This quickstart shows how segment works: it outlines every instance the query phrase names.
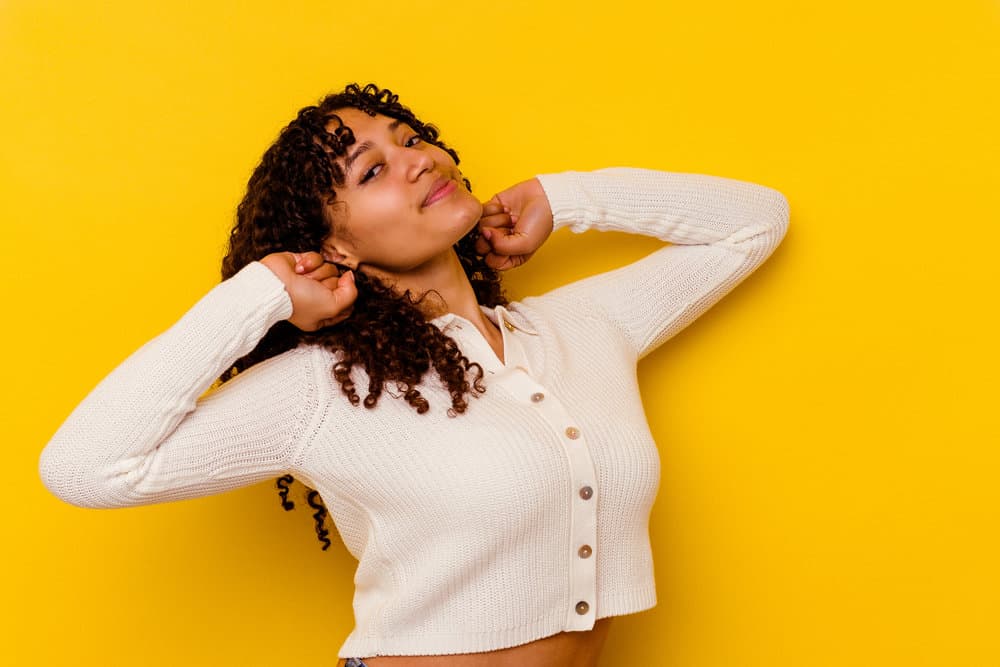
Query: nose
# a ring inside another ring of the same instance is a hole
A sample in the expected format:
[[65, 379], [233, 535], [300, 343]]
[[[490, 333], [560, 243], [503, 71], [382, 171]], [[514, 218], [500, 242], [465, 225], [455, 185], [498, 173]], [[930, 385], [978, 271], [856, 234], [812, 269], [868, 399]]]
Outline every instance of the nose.
[[424, 171], [434, 171], [436, 166], [434, 158], [429, 151], [423, 149], [424, 143], [422, 142], [411, 148], [404, 148], [405, 158], [407, 161], [407, 174], [410, 179], [414, 181], [418, 180]]

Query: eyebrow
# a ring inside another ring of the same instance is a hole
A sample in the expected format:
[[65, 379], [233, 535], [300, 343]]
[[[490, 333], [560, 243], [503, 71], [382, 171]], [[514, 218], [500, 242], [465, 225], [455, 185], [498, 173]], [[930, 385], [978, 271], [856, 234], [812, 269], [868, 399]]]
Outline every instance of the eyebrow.
[[[373, 144], [369, 141], [365, 141], [359, 145], [354, 153], [346, 157], [345, 162], [345, 168], [348, 176], [352, 176], [352, 167], [355, 161], [365, 152], [373, 147]], [[395, 131], [405, 121], [398, 119], [394, 119], [388, 126], [388, 131], [391, 132]]]

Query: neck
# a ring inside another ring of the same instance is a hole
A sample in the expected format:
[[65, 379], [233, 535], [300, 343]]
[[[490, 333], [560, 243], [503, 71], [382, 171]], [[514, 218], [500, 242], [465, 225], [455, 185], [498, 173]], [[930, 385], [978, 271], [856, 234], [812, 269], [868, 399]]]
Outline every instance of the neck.
[[451, 248], [423, 265], [405, 273], [395, 273], [369, 265], [364, 267], [365, 272], [373, 275], [392, 287], [395, 292], [403, 294], [408, 288], [417, 299], [427, 291], [429, 296], [417, 306], [429, 320], [450, 312], [463, 317], [474, 324], [484, 333], [496, 328], [480, 309], [475, 293], [455, 251]]

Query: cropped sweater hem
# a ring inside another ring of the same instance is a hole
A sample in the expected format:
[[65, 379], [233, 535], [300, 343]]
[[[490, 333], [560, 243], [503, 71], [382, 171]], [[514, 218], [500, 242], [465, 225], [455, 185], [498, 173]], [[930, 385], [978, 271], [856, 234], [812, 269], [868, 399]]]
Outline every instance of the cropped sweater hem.
[[[563, 632], [564, 613], [548, 613], [538, 620], [502, 630], [474, 632], [436, 632], [422, 631], [418, 633], [381, 637], [376, 634], [371, 635], [353, 636], [343, 644], [338, 654], [338, 658], [417, 655], [448, 655], [494, 651], [521, 645]], [[596, 619], [633, 614], [652, 609], [656, 604], [655, 588], [648, 586], [617, 592], [602, 604], [595, 616]]]

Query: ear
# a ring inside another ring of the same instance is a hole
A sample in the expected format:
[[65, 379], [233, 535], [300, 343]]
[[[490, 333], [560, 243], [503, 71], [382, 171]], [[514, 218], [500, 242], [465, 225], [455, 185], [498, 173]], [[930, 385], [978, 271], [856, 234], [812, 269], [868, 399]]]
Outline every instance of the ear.
[[332, 239], [329, 239], [323, 243], [322, 254], [327, 261], [342, 265], [348, 266], [352, 268], [357, 268], [358, 264], [357, 258], [353, 257], [349, 252], [345, 254], [339, 246], [337, 242]]

